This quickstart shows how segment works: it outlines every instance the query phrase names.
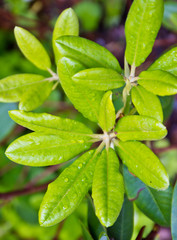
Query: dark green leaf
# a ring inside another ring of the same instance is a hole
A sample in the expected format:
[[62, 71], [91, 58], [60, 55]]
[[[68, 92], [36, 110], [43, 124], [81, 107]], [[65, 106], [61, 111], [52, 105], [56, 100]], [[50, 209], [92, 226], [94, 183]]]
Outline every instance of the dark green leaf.
[[129, 199], [135, 199], [135, 201], [134, 201], [140, 210], [151, 219], [156, 223], [163, 226], [169, 226], [170, 224], [170, 219], [172, 192], [172, 188], [170, 187], [164, 191], [158, 191], [147, 186], [136, 177], [131, 174], [130, 173], [126, 167], [124, 167], [124, 172], [123, 170], [124, 176], [125, 186]]
[[111, 239], [113, 238], [115, 240], [126, 240], [131, 239], [131, 238], [133, 231], [133, 220], [134, 222], [133, 216], [133, 203], [130, 201], [129, 201], [127, 197], [125, 197], [122, 209], [119, 216], [116, 221], [112, 227], [108, 228], [108, 234]]
[[176, 183], [173, 191], [172, 204], [171, 219], [171, 226], [172, 238], [173, 240], [177, 240], [177, 183]]

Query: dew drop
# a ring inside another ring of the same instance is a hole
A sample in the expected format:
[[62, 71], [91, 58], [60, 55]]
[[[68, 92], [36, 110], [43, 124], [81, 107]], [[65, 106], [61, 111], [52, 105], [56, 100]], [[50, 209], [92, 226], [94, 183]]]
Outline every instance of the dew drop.
[[69, 207], [66, 205], [65, 205], [63, 206], [63, 210], [65, 210]]
[[81, 163], [78, 165], [78, 169], [81, 169], [82, 168], [82, 164]]
[[84, 143], [84, 140], [79, 140], [76, 142], [80, 143]]
[[87, 179], [83, 178], [82, 181], [83, 182]]
[[65, 178], [64, 181], [67, 182], [70, 180], [67, 178]]
[[138, 165], [136, 165], [136, 168], [138, 168]]

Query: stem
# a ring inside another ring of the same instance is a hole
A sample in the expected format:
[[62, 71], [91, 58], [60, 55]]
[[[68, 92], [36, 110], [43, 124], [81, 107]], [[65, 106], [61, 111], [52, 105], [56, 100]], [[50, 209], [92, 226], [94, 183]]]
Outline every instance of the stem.
[[48, 71], [52, 76], [53, 77], [48, 78], [48, 80], [53, 81], [58, 80], [59, 82], [59, 78], [57, 74], [50, 69], [49, 68], [47, 69]]
[[128, 78], [130, 74], [130, 71], [128, 63], [126, 59], [126, 57], [124, 57], [124, 70], [125, 68], [124, 74], [126, 78]]
[[131, 67], [130, 77], [134, 78], [135, 77], [135, 73], [136, 67], [134, 62]]

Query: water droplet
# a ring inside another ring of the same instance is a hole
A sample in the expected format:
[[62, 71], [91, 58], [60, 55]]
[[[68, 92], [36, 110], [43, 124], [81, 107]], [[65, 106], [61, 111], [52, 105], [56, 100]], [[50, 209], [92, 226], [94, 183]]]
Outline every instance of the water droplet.
[[138, 168], [138, 165], [136, 165], [136, 168]]
[[82, 168], [82, 164], [80, 163], [78, 166], [79, 170], [80, 169]]
[[65, 210], [69, 207], [66, 205], [65, 205], [63, 206], [63, 210]]
[[67, 182], [70, 180], [67, 178], [65, 178], [64, 181]]
[[83, 182], [87, 179], [85, 178], [83, 178], [82, 181]]
[[84, 143], [84, 140], [77, 140], [78, 143]]

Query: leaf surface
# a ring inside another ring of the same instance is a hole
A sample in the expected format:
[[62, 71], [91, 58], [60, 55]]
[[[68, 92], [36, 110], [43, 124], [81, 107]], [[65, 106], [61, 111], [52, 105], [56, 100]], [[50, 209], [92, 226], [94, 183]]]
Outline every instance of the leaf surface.
[[127, 197], [125, 197], [122, 209], [121, 210], [120, 214], [117, 219], [113, 226], [110, 227], [106, 230], [108, 230], [108, 234], [111, 239], [120, 240], [131, 239], [131, 238], [133, 231], [133, 216], [134, 218], [133, 211], [133, 203], [130, 201], [129, 201]]
[[144, 182], [147, 185], [158, 190], [164, 190], [168, 188], [169, 184], [169, 179], [165, 168], [157, 157], [147, 146], [142, 143], [134, 141], [123, 142], [119, 141], [117, 149], [119, 155], [123, 162], [128, 168], [130, 172], [131, 172]]
[[140, 66], [145, 60], [148, 56], [152, 50], [153, 45], [158, 32], [160, 28], [163, 16], [163, 0], [134, 0], [129, 12], [128, 15], [125, 26], [126, 44], [126, 50], [125, 55], [127, 60], [130, 65], [135, 64], [135, 66]]
[[161, 122], [163, 122], [163, 114], [162, 107], [160, 101], [157, 96], [156, 96], [152, 93], [148, 91], [144, 88], [141, 86], [134, 86], [131, 91], [132, 101], [137, 111], [140, 115], [152, 117], [156, 119]]
[[117, 124], [115, 128], [116, 133], [117, 131], [117, 136], [120, 140], [124, 141], [131, 140], [138, 140], [142, 141], [147, 140], [156, 140], [161, 139], [165, 137], [167, 133], [166, 127], [160, 122], [153, 118], [144, 116], [136, 115], [132, 116], [126, 116], [120, 119]]
[[85, 86], [95, 90], [105, 91], [114, 89], [122, 87], [125, 83], [123, 76], [114, 70], [105, 68], [92, 68], [90, 69], [86, 69], [79, 72], [75, 74], [72, 78], [77, 84]]
[[155, 94], [160, 96], [164, 96], [173, 95], [177, 93], [177, 76], [176, 78], [173, 74], [160, 70], [156, 70], [152, 71], [145, 71], [140, 74], [139, 77], [138, 83], [142, 86], [147, 90]]
[[92, 195], [94, 200], [94, 204], [96, 209], [96, 214], [98, 217], [100, 221], [104, 226], [108, 227], [114, 224], [121, 210], [124, 198], [124, 187], [123, 178], [119, 171], [119, 161], [115, 152], [113, 149], [109, 148], [108, 152], [104, 149], [96, 165], [93, 181], [92, 191]]
[[96, 67], [102, 67], [114, 69], [116, 71], [121, 72], [121, 69], [119, 64], [117, 60], [107, 49], [92, 41], [80, 37], [74, 36], [62, 36], [56, 40], [56, 46], [58, 50], [59, 54], [60, 54], [65, 57], [72, 58], [80, 62], [87, 67], [91, 68]]
[[134, 201], [137, 206], [142, 212], [156, 223], [162, 226], [169, 226], [170, 224], [171, 201], [172, 197], [172, 189], [170, 185], [168, 189], [167, 189], [163, 191], [159, 191], [151, 188], [145, 185], [142, 181], [135, 177], [131, 174], [130, 173], [126, 167], [124, 167], [123, 171], [125, 186], [126, 191], [128, 195], [129, 199], [135, 199]]
[[0, 81], [0, 101], [3, 102], [17, 102], [21, 100], [21, 98], [24, 94], [26, 92], [32, 87], [34, 87], [40, 84], [41, 82], [41, 84], [46, 81], [44, 76], [32, 74], [17, 74], [5, 78], [1, 80]]
[[79, 32], [79, 24], [78, 19], [75, 13], [72, 8], [67, 8], [69, 9], [65, 9], [59, 16], [55, 24], [52, 41], [53, 45], [53, 49], [55, 54], [56, 63], [57, 63], [60, 57], [60, 53], [59, 55], [58, 52], [56, 48], [55, 41], [55, 40], [61, 36], [68, 35], [74, 35], [78, 36]]
[[46, 70], [51, 67], [51, 64], [50, 59], [46, 51], [42, 45], [37, 38], [33, 36], [30, 32], [20, 27], [15, 27], [14, 31], [16, 40], [18, 45], [20, 49], [27, 59], [40, 69], [45, 70]]
[[63, 118], [49, 114], [45, 113], [36, 113], [21, 111], [15, 110], [9, 112], [10, 117], [17, 123], [29, 129], [37, 132], [41, 132], [54, 135], [57, 135], [62, 138], [67, 139], [89, 139], [89, 137], [85, 135], [94, 133], [87, 127], [83, 124], [77, 121], [65, 118]]
[[171, 227], [172, 239], [175, 240], [177, 239], [177, 226], [176, 228], [177, 224], [177, 184], [176, 182], [173, 192], [172, 203], [171, 218]]
[[20, 164], [31, 166], [44, 166], [55, 165], [66, 161], [71, 159], [89, 148], [91, 144], [86, 142], [82, 139], [79, 140], [63, 139], [56, 135], [52, 135], [43, 133], [31, 133], [26, 135], [19, 138], [10, 144], [6, 151], [6, 156], [13, 161]]
[[166, 71], [177, 76], [177, 47], [175, 47], [166, 52], [155, 61], [155, 62], [147, 69], [151, 71], [154, 70], [161, 70]]
[[94, 155], [94, 151], [89, 151], [76, 160], [74, 163], [64, 170], [56, 180], [50, 184], [49, 183], [48, 189], [44, 197], [40, 208], [39, 215], [39, 221], [42, 226], [51, 226], [55, 224], [60, 222], [74, 211], [79, 205], [91, 186], [93, 177], [94, 170], [97, 159]]
[[74, 83], [73, 79], [72, 81], [72, 76], [85, 68], [82, 64], [75, 60], [68, 58], [63, 57], [59, 62], [58, 67], [58, 69], [59, 77], [63, 88], [68, 97], [71, 101], [77, 110], [81, 112], [84, 116], [92, 121], [97, 122], [98, 120], [99, 109], [101, 100], [104, 93], [104, 92], [89, 89], [84, 87], [85, 86], [80, 86]]
[[53, 85], [53, 83], [48, 81], [43, 81], [43, 82], [36, 84], [35, 83], [35, 87], [32, 87], [25, 92], [22, 96], [21, 100], [20, 101], [19, 108], [20, 110], [31, 111], [35, 109], [41, 105], [42, 105], [44, 101], [45, 101], [52, 91]]
[[110, 91], [108, 92], [106, 92], [103, 97], [100, 104], [99, 119], [99, 124], [104, 131], [109, 132], [114, 126], [116, 118], [115, 109], [112, 100], [112, 92]]

